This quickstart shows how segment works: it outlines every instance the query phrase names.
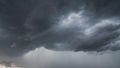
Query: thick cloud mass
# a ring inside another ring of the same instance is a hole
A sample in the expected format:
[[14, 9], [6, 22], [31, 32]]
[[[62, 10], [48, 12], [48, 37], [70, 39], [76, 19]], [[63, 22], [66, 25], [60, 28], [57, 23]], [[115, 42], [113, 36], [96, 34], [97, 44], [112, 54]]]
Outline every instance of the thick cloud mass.
[[43, 46], [42, 48], [38, 48], [34, 50], [29, 52], [23, 57], [25, 62], [27, 63], [24, 63], [26, 67], [27, 68], [39, 68], [37, 67], [42, 68], [118, 68], [120, 67], [119, 62], [120, 64], [120, 58], [119, 60], [120, 54], [119, 52], [120, 52], [120, 51], [115, 52], [108, 52], [110, 51], [103, 53], [105, 54], [100, 55], [102, 54], [95, 54], [97, 53], [91, 54], [86, 53], [88, 52], [79, 52], [63, 51], [54, 51], [46, 49]]
[[98, 51], [111, 50], [115, 51], [120, 49], [119, 43], [119, 27], [120, 23], [119, 17], [120, 11], [119, 9], [120, 5], [120, 1], [118, 0], [68, 0], [18, 0], [0, 0], [0, 55], [3, 56], [19, 56], [24, 54], [25, 53], [38, 47], [43, 46], [49, 49], [58, 50], [62, 50], [83, 51]]

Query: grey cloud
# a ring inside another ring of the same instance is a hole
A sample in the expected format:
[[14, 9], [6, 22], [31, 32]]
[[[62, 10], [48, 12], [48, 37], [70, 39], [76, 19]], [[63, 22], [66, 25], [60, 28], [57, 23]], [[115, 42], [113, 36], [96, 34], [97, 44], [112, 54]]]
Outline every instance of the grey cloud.
[[26, 64], [28, 68], [32, 67], [33, 68], [43, 67], [44, 68], [67, 68], [65, 67], [74, 68], [119, 68], [120, 65], [119, 64], [120, 60], [119, 59], [120, 56], [119, 51], [113, 52], [110, 51], [106, 52], [102, 53], [104, 54], [92, 53], [94, 54], [89, 54], [86, 52], [80, 52], [64, 51], [55, 51], [49, 50], [43, 47], [39, 48], [38, 48], [25, 54], [23, 58], [26, 60], [23, 60], [27, 62], [24, 64]]
[[[64, 50], [85, 51], [93, 51], [114, 50], [119, 50], [119, 47], [115, 45], [107, 45], [116, 40], [118, 40], [119, 34], [119, 8], [120, 4], [119, 6], [120, 1], [118, 0], [112, 1], [114, 0], [109, 1], [109, 0], [70, 0], [69, 1], [65, 0], [24, 0], [17, 1], [11, 0], [0, 0], [0, 27], [1, 32], [0, 35], [1, 39], [0, 40], [0, 54], [13, 57], [20, 56], [24, 54], [29, 51], [41, 46], [43, 46], [49, 49], [58, 50]], [[68, 17], [73, 13], [72, 21], [68, 22]], [[84, 13], [80, 14], [83, 17], [79, 17], [79, 12], [83, 12]], [[104, 22], [101, 21], [105, 21], [108, 20], [110, 21], [104, 23]], [[66, 27], [65, 23], [68, 23]], [[114, 47], [114, 48], [111, 47], [115, 46]], [[115, 18], [114, 20], [112, 19]], [[71, 23], [73, 24], [68, 24]]]

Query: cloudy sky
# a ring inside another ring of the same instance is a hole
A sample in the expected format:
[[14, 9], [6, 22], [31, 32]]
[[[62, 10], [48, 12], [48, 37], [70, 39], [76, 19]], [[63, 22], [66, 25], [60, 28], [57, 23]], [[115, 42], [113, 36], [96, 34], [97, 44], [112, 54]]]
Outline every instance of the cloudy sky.
[[26, 68], [120, 68], [120, 50], [120, 16], [120, 1], [118, 0], [0, 0], [0, 64], [9, 67], [14, 66]]

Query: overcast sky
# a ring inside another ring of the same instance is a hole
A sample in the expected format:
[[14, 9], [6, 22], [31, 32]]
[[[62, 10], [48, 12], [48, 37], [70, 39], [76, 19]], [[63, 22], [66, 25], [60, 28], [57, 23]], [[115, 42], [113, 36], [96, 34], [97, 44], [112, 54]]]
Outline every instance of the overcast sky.
[[51, 67], [58, 68], [78, 68], [89, 68], [119, 68], [120, 66], [120, 61], [119, 57], [120, 49], [120, 8], [119, 10], [120, 5], [120, 1], [118, 0], [0, 0], [0, 64], [4, 64], [4, 65], [9, 67], [13, 64], [17, 66], [34, 67], [40, 68], [44, 67], [51, 68]]
[[27, 63], [25, 65], [30, 67], [28, 68], [118, 68], [120, 67], [119, 62], [120, 64], [120, 58], [119, 60], [120, 54], [119, 52], [120, 52], [120, 51], [114, 52], [108, 51], [105, 52], [100, 54], [101, 53], [97, 54], [99, 53], [92, 53], [80, 52], [66, 51], [62, 51], [56, 52], [58, 51], [52, 51], [47, 49], [43, 47], [42, 48], [38, 48], [32, 51], [31, 51], [28, 53], [23, 57], [25, 62]]

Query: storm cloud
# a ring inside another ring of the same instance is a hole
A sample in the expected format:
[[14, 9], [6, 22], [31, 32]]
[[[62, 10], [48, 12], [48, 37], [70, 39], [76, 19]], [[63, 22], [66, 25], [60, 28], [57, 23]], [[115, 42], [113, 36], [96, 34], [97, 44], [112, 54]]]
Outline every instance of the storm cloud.
[[15, 57], [23, 55], [27, 52], [34, 49], [42, 46], [49, 49], [60, 51], [66, 50], [75, 51], [97, 51], [97, 52], [101, 51], [110, 50], [115, 51], [120, 49], [119, 42], [120, 44], [119, 37], [120, 34], [119, 31], [120, 22], [119, 18], [120, 12], [119, 6], [120, 8], [120, 1], [118, 0], [68, 0], [18, 0], [0, 0], [0, 52], [1, 56], [4, 56]]

